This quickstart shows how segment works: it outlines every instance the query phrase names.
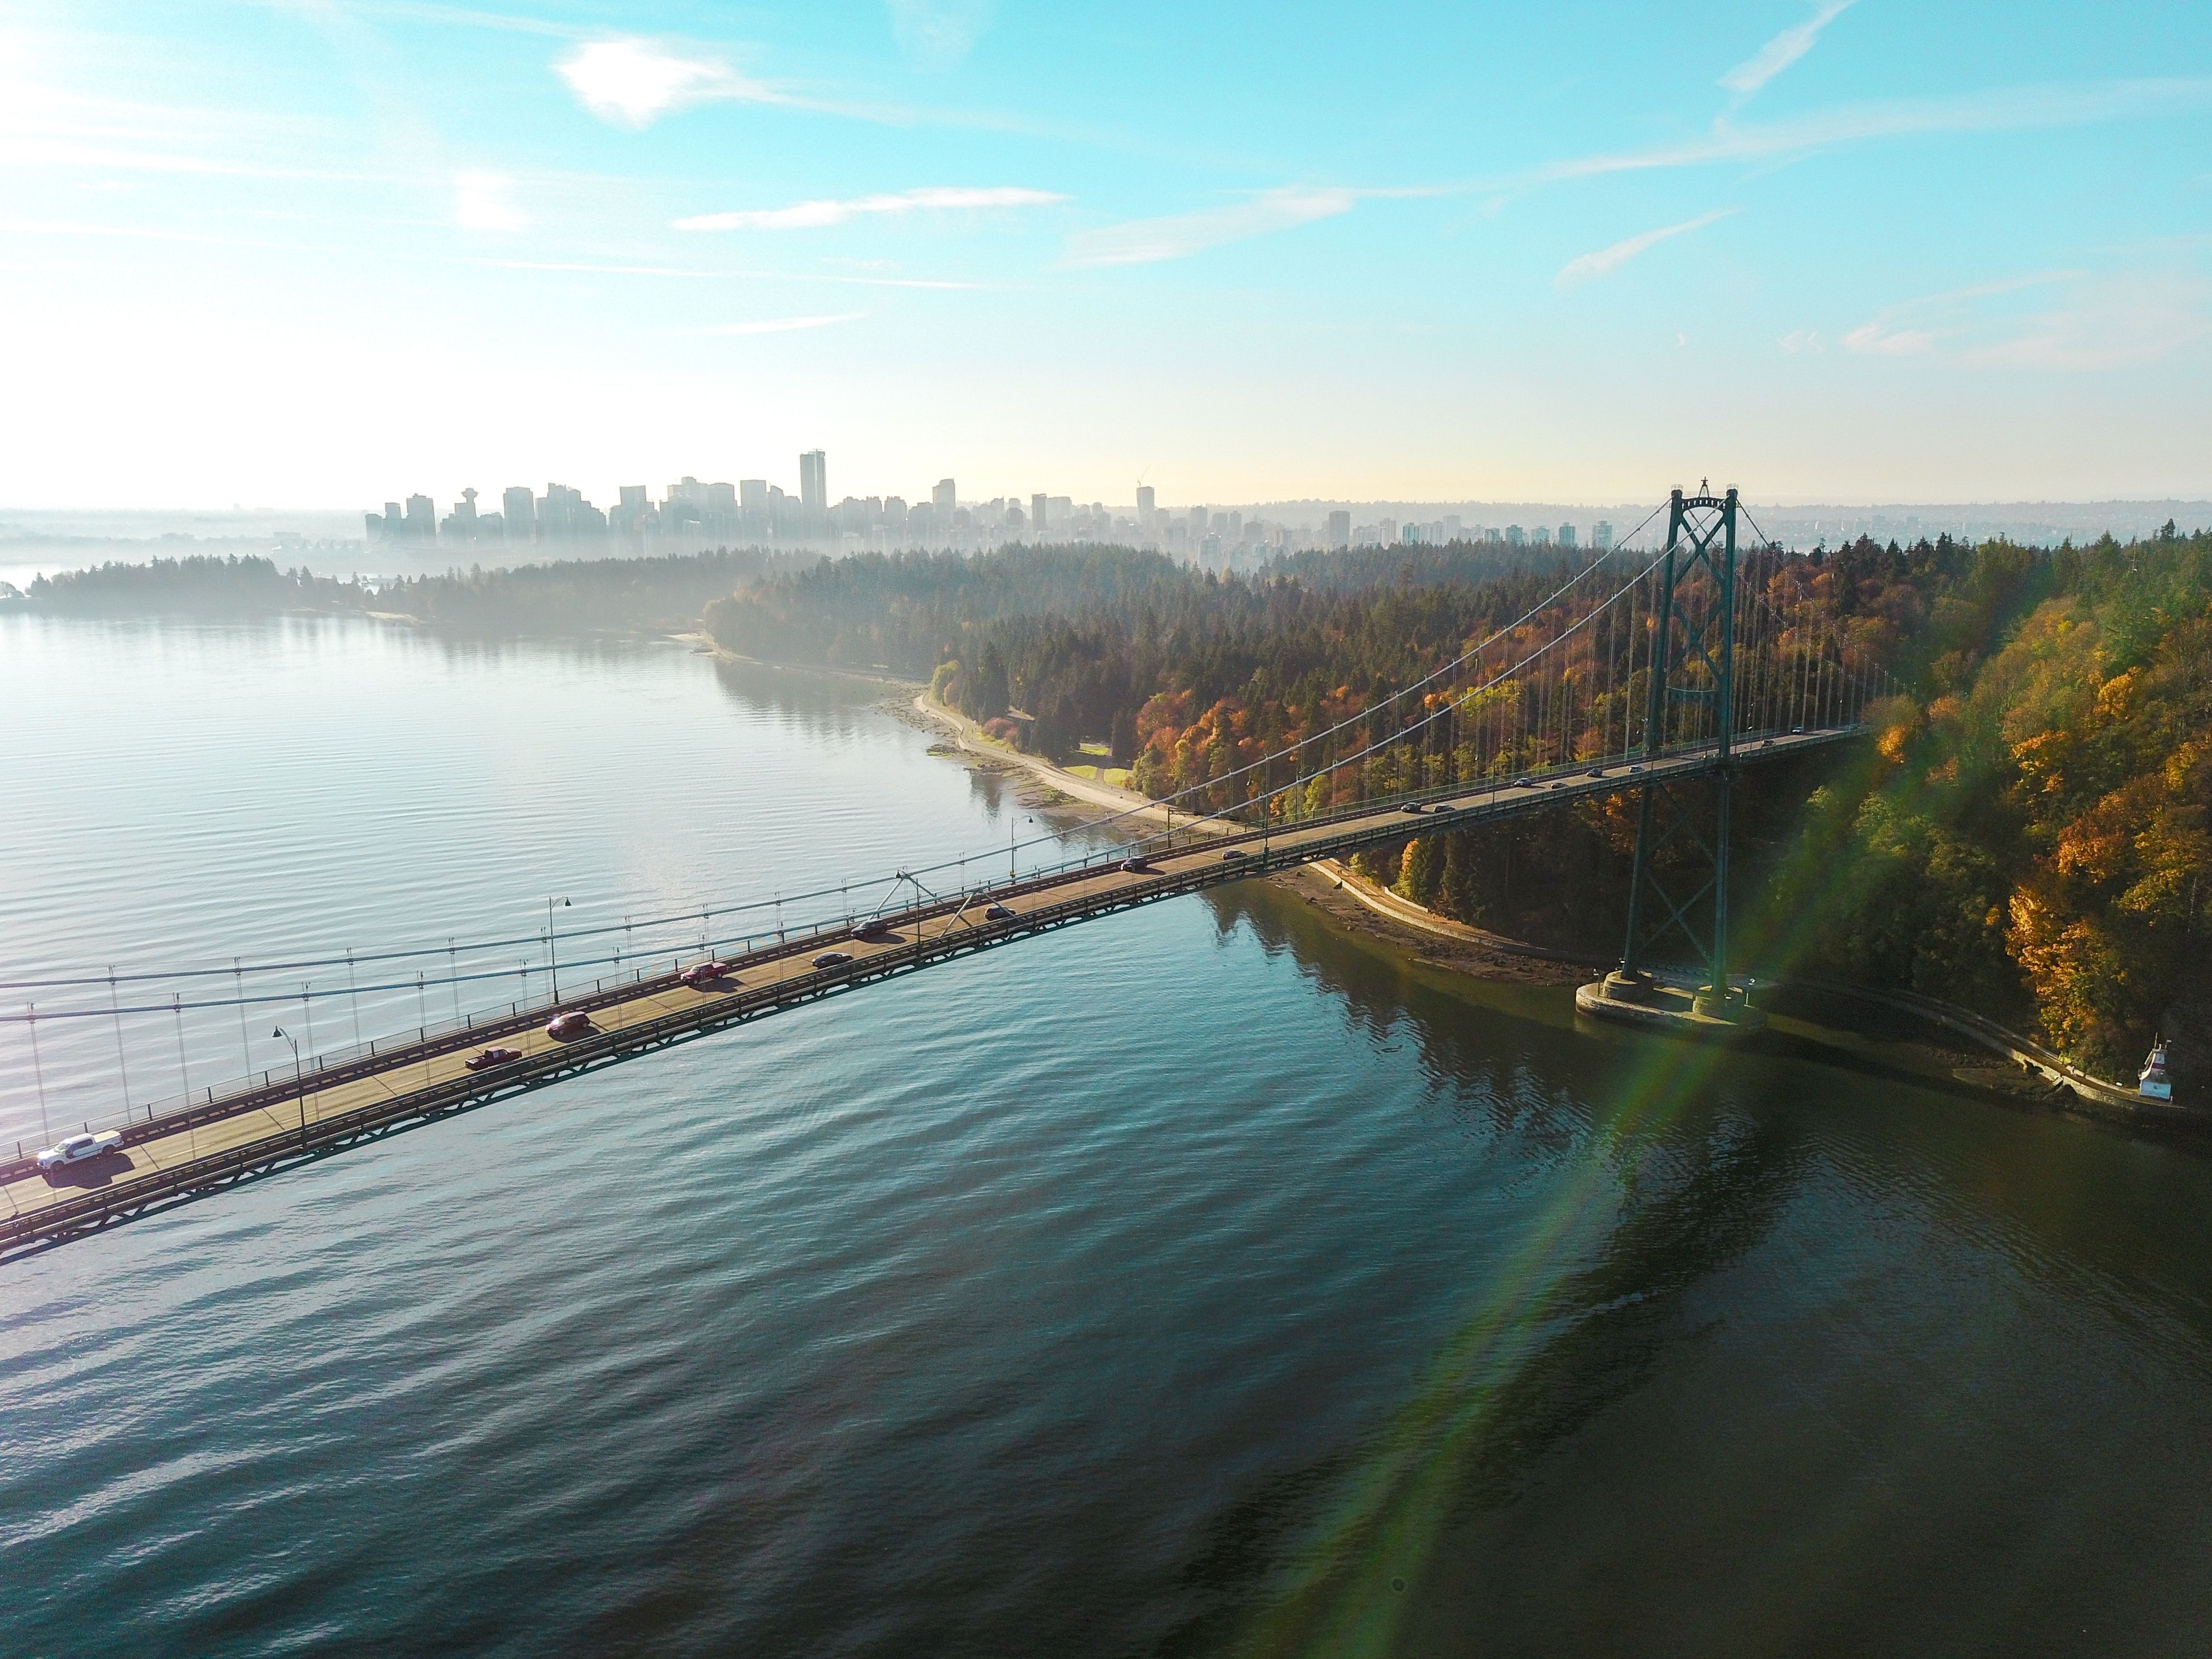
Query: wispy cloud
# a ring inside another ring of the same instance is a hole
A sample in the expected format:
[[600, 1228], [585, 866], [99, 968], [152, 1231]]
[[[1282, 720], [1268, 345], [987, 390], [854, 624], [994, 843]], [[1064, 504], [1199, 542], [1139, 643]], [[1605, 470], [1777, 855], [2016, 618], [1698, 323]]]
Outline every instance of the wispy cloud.
[[[2212, 284], [2195, 276], [2132, 272], [2115, 276], [2068, 270], [2039, 273], [1911, 299], [1887, 307], [1841, 337], [1844, 349], [1864, 356], [1894, 357], [1940, 356], [1947, 364], [1972, 367], [2027, 367], [2071, 371], [2094, 371], [2158, 362], [2212, 333]], [[2024, 308], [2017, 300], [2032, 295], [2051, 296], [2038, 308]]]
[[2073, 86], [2026, 86], [1931, 99], [1889, 100], [1840, 106], [1786, 121], [1742, 125], [1719, 122], [1706, 137], [1642, 149], [1565, 159], [1497, 184], [1527, 185], [1624, 173], [1781, 157], [1860, 143], [1921, 135], [2030, 130], [2158, 117], [2203, 106], [2212, 100], [2212, 76], [2100, 82]]
[[933, 71], [951, 68], [964, 59], [988, 25], [994, 9], [993, 0], [886, 0], [894, 36], [902, 54], [913, 67]]
[[655, 264], [629, 264], [577, 261], [470, 258], [465, 263], [497, 269], [569, 274], [659, 277], [667, 278], [787, 282], [816, 284], [827, 283], [922, 290], [957, 291], [997, 291], [1005, 285], [963, 280], [755, 270], [708, 269]]
[[1721, 77], [1719, 84], [1744, 98], [1749, 97], [1807, 53], [1828, 24], [1854, 3], [1856, 0], [1826, 0], [1811, 17], [1772, 36], [1751, 58], [1735, 66]]
[[1249, 239], [1344, 213], [1354, 207], [1361, 193], [1352, 189], [1285, 187], [1220, 209], [1133, 221], [1079, 233], [1068, 240], [1063, 264], [1075, 268], [1143, 264], [1183, 258], [1209, 248]]
[[503, 175], [489, 172], [471, 171], [460, 173], [455, 179], [455, 222], [464, 229], [513, 233], [527, 228], [530, 220], [513, 198], [513, 181]]
[[1715, 210], [1686, 222], [1644, 232], [1620, 240], [1605, 248], [1571, 259], [1555, 276], [1555, 286], [1570, 286], [1605, 275], [1665, 240], [1698, 230], [1741, 210], [1734, 208]]
[[685, 56], [649, 39], [630, 38], [595, 41], [581, 46], [555, 65], [558, 73], [588, 112], [611, 124], [641, 129], [662, 115], [702, 102], [732, 101], [775, 104], [793, 101], [761, 81], [741, 74], [724, 61], [709, 56]]
[[1786, 355], [1824, 355], [1826, 348], [1818, 331], [1800, 328], [1783, 336], [1778, 342], [1778, 348]]
[[754, 336], [816, 329], [860, 319], [871, 314], [864, 310], [848, 313], [754, 320], [712, 325], [700, 331], [706, 334], [721, 336]]
[[1064, 194], [1024, 187], [924, 187], [848, 199], [818, 199], [776, 209], [741, 210], [692, 216], [674, 222], [673, 228], [688, 231], [785, 230], [833, 227], [865, 216], [901, 215], [921, 210], [969, 210], [1055, 205], [1071, 199]]

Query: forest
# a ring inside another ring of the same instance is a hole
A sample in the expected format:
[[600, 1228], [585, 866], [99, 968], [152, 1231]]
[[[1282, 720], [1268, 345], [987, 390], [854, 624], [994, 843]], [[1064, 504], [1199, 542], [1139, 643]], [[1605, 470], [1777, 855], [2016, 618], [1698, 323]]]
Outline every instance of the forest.
[[[2212, 1007], [2203, 946], [2212, 746], [2212, 537], [2168, 528], [2152, 539], [2045, 550], [1990, 543], [1857, 544], [1801, 556], [1760, 550], [1743, 567], [1777, 620], [1762, 672], [1781, 684], [1816, 635], [1885, 666], [1894, 694], [1871, 706], [1876, 736], [1837, 759], [1746, 769], [1736, 788], [1735, 906], [1744, 966], [1759, 973], [1810, 972], [1936, 995], [2027, 1028], [2106, 1076], [2128, 1075], [2155, 1032], [2175, 1038], [2179, 1081], [2204, 1070], [2196, 1038]], [[1216, 808], [1243, 798], [1269, 769], [1217, 786], [1225, 773], [1305, 744], [1284, 775], [1315, 769], [1314, 733], [1352, 722], [1319, 760], [1358, 753], [1362, 716], [1553, 591], [1572, 559], [1461, 546], [1299, 555], [1248, 576], [1216, 577], [1126, 548], [860, 557], [760, 578], [707, 609], [708, 627], [722, 644], [750, 655], [927, 675], [947, 702], [1047, 757], [1101, 740], [1155, 798], [1195, 787]], [[1628, 797], [1498, 828], [1423, 837], [1365, 864], [1367, 873], [1448, 915], [1565, 945], [1616, 946], [1635, 820]], [[1547, 725], [1500, 723], [1470, 704], [1423, 728], [1433, 736], [1345, 766], [1267, 809], [1286, 817], [1419, 783], [1613, 750], [1641, 689], [1567, 672], [1565, 714]]]
[[735, 584], [812, 562], [811, 557], [720, 548], [711, 552], [643, 558], [562, 561], [488, 570], [477, 567], [414, 577], [343, 579], [281, 568], [268, 556], [195, 555], [133, 563], [117, 562], [34, 579], [20, 600], [21, 608], [64, 615], [246, 617], [298, 612], [400, 615], [447, 627], [487, 633], [690, 626], [712, 599], [728, 593]]

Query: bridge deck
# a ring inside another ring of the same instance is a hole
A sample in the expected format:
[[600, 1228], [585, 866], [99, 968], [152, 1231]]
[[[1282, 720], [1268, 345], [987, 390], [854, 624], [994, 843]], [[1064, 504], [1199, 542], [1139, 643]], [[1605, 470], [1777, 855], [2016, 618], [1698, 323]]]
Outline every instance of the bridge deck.
[[[863, 942], [839, 930], [798, 937], [738, 958], [732, 980], [695, 990], [670, 975], [615, 985], [557, 1006], [589, 1010], [591, 1032], [564, 1042], [544, 1034], [552, 1004], [422, 1043], [404, 1044], [330, 1073], [307, 1072], [304, 1094], [289, 1079], [128, 1127], [121, 1151], [47, 1173], [22, 1160], [0, 1164], [0, 1256], [92, 1230], [216, 1188], [496, 1098], [952, 957], [1134, 906], [1433, 831], [1516, 817], [1578, 799], [1711, 771], [1717, 757], [1706, 750], [1543, 776], [1532, 787], [1457, 787], [1425, 798], [1419, 819], [1401, 804], [1364, 807], [1273, 830], [1216, 836], [1152, 857], [1147, 873], [1107, 865], [1058, 872], [890, 916], [890, 936]], [[1737, 740], [1736, 763], [1773, 759], [1856, 735], [1854, 727]], [[493, 1042], [523, 1050], [522, 1060], [484, 1073], [465, 1069], [467, 1055]], [[817, 969], [811, 959], [830, 948], [850, 953], [851, 963]], [[987, 921], [982, 910], [995, 902], [1014, 908], [1012, 920]]]

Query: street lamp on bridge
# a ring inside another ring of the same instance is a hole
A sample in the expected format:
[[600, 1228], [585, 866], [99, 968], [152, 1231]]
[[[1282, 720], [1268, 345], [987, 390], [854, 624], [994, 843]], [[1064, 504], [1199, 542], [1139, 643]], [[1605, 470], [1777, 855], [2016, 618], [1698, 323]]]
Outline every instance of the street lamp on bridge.
[[303, 1142], [305, 1131], [305, 1096], [303, 1072], [298, 1041], [280, 1026], [272, 1030], [272, 1038], [286, 1041], [290, 1046], [295, 1060], [295, 1091], [300, 1104], [300, 1131]]
[[557, 899], [549, 896], [546, 900], [548, 920], [546, 934], [548, 945], [552, 1000], [557, 1004], [560, 1000], [557, 975], [557, 962], [553, 921], [553, 911], [556, 904], [563, 908], [570, 907], [570, 900], [564, 896]]

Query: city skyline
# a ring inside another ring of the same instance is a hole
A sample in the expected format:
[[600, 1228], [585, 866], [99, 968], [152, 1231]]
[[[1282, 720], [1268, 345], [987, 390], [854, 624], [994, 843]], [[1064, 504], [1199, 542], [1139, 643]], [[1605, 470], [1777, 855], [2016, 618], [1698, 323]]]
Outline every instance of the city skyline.
[[745, 14], [667, 3], [605, 15], [557, 3], [486, 9], [338, 1], [309, 9], [26, 0], [0, 32], [0, 128], [10, 147], [0, 292], [20, 328], [5, 427], [15, 497], [94, 506], [343, 501], [470, 453], [484, 476], [720, 476], [719, 455], [777, 453], [799, 429], [874, 490], [960, 465], [986, 497], [1051, 476], [1071, 496], [1106, 501], [1140, 477], [1170, 496], [1642, 499], [1689, 467], [1723, 469], [1777, 499], [2094, 499], [2212, 494], [2195, 407], [2212, 354], [2211, 19], [2199, 9], [1925, 9], [1767, 1], [1645, 17], [1552, 13], [1030, 14], [915, 0]]

